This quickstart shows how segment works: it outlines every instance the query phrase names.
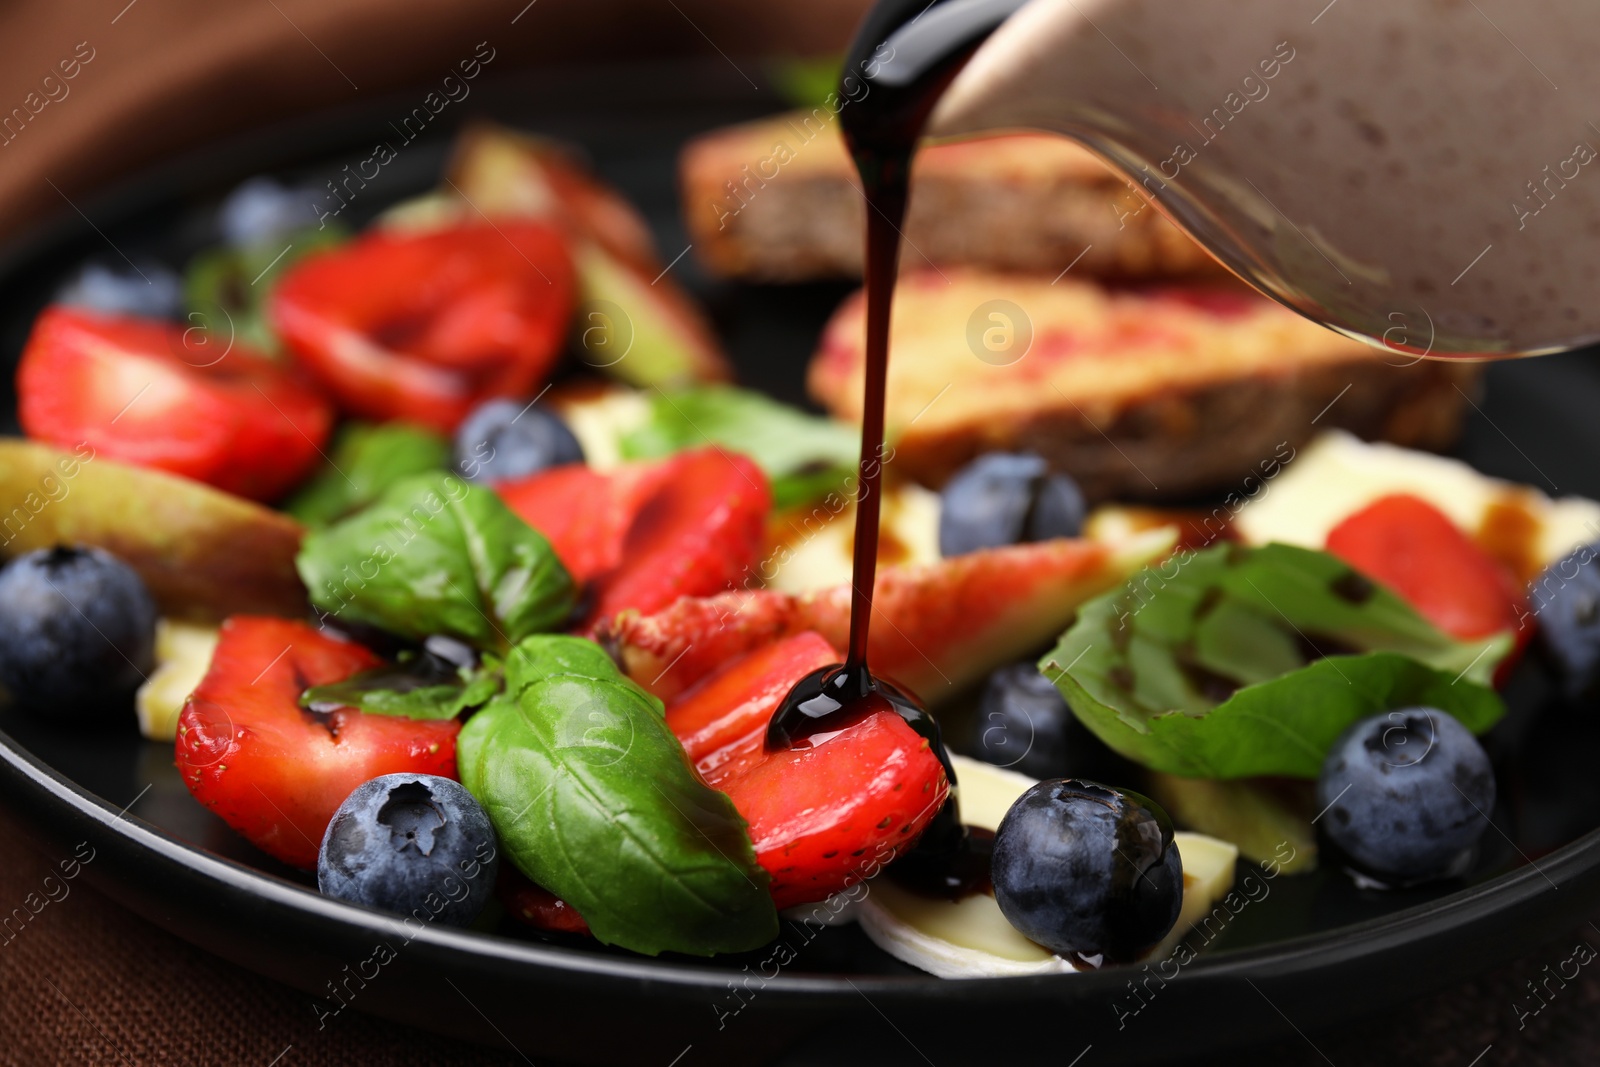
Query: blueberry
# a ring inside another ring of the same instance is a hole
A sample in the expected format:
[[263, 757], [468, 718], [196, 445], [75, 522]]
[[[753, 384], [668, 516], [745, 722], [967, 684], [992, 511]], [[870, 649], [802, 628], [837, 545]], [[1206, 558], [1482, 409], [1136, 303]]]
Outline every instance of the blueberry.
[[941, 555], [951, 557], [985, 548], [1078, 535], [1088, 510], [1080, 488], [1068, 474], [1051, 472], [1044, 458], [1034, 453], [987, 453], [964, 466], [946, 484], [941, 495], [939, 539]]
[[155, 318], [176, 318], [182, 302], [182, 282], [174, 272], [153, 262], [145, 261], [136, 266], [120, 261], [113, 263], [92, 260], [82, 265], [55, 293], [54, 302], [110, 314], [121, 314]]
[[1530, 588], [1530, 598], [1538, 617], [1540, 642], [1557, 671], [1563, 688], [1569, 697], [1580, 697], [1600, 688], [1600, 567], [1594, 563], [1600, 552], [1600, 544], [1581, 547], [1546, 569]]
[[1054, 777], [1063, 773], [1068, 763], [1068, 732], [1073, 720], [1071, 711], [1057, 688], [1031, 663], [1025, 662], [1000, 668], [992, 673], [983, 688], [971, 749], [976, 758], [1038, 778]]
[[374, 778], [357, 787], [338, 808], [325, 833], [317, 864], [318, 886], [324, 894], [354, 904], [414, 916], [420, 920], [464, 927], [474, 921], [492, 893], [498, 868], [497, 843], [487, 814], [459, 782], [436, 776], [401, 773]]
[[1079, 779], [1054, 779], [1035, 784], [1012, 805], [995, 833], [992, 864], [994, 894], [1003, 914], [1023, 935], [1061, 955], [1090, 962], [1126, 962], [1155, 946], [1175, 926], [1183, 900], [1182, 864], [1170, 820], [1157, 804], [1138, 794]]
[[326, 191], [313, 187], [290, 187], [266, 176], [256, 176], [246, 180], [230, 192], [218, 209], [218, 227], [227, 243], [237, 246], [248, 246], [309, 226], [319, 218], [318, 207], [326, 198]]
[[142, 580], [130, 567], [100, 548], [58, 547], [33, 551], [13, 559], [0, 572], [0, 680], [18, 707], [43, 719], [116, 721], [131, 712], [133, 694], [152, 668], [157, 608]]
[[514, 480], [554, 466], [583, 462], [585, 457], [577, 439], [559, 416], [537, 404], [529, 405], [505, 399], [487, 401], [475, 409], [458, 428], [454, 444], [454, 460], [457, 468], [467, 480], [492, 482]]
[[1359, 870], [1390, 884], [1409, 884], [1449, 876], [1458, 871], [1489, 824], [1487, 814], [1495, 804], [1496, 788], [1490, 761], [1475, 737], [1448, 713], [1435, 708], [1413, 707], [1371, 716], [1349, 727], [1336, 741], [1325, 760], [1316, 788], [1320, 822], [1329, 838]]

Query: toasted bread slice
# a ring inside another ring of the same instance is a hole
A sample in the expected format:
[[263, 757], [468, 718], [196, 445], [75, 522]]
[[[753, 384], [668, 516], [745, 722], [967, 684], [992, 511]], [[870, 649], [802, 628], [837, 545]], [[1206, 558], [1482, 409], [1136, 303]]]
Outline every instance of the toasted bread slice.
[[[906, 275], [897, 288], [893, 309], [887, 416], [895, 469], [935, 487], [979, 452], [1032, 449], [1077, 478], [1090, 498], [1172, 499], [1229, 488], [1253, 492], [1246, 479], [1281, 463], [1318, 431], [1335, 428], [1412, 447], [1442, 449], [1453, 443], [1480, 371], [1477, 365], [1431, 361], [1375, 350], [1325, 329], [1233, 282], [1123, 291], [1078, 281], [947, 269]], [[865, 302], [858, 292], [831, 319], [809, 371], [809, 389], [837, 418], [860, 422]]]
[[[1013, 134], [978, 141], [931, 146], [917, 154], [903, 259], [908, 269], [936, 264], [1057, 273], [1070, 266], [1089, 275], [1149, 278], [1219, 271], [1211, 259], [1082, 146], [1046, 134]], [[714, 131], [688, 143], [680, 158], [684, 215], [697, 253], [710, 271], [722, 276], [774, 281], [861, 276], [865, 207], [833, 113], [822, 107]]]

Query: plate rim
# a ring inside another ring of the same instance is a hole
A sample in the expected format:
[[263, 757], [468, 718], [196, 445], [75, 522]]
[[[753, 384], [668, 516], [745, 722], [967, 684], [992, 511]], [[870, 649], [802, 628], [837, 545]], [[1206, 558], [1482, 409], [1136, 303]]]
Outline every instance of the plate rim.
[[[1577, 882], [1584, 874], [1600, 878], [1600, 827], [1531, 862], [1443, 896], [1383, 915], [1269, 944], [1200, 953], [1184, 973], [1222, 978], [1270, 973], [1308, 958], [1336, 959], [1403, 950], [1407, 944], [1450, 935], [1561, 887], [1559, 879]], [[341, 925], [351, 934], [391, 935], [400, 918], [325, 897], [308, 887], [204, 849], [111, 804], [42, 761], [5, 731], [0, 729], [0, 776], [14, 811], [27, 811], [35, 802], [92, 823], [102, 832], [166, 863], [180, 867], [231, 894], [243, 894], [282, 910], [282, 914]], [[421, 942], [440, 952], [462, 954], [480, 962], [510, 964], [595, 980], [643, 978], [701, 992], [722, 990], [730, 971], [711, 964], [649, 957], [609, 957], [578, 948], [520, 940], [499, 934], [427, 925], [407, 939], [408, 946]], [[1071, 982], [1085, 987], [1085, 995], [1118, 987], [1127, 967], [1096, 972], [950, 980], [928, 975], [850, 975], [780, 974], [762, 984], [763, 991], [798, 994], [857, 992], [857, 985], [890, 997], [909, 989], [992, 987], [997, 998], [1020, 988], [1055, 988]]]

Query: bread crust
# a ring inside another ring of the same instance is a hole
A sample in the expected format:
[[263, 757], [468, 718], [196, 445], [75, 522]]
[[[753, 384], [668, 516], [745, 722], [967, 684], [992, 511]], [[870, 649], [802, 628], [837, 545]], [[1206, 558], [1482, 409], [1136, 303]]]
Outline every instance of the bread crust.
[[[1172, 501], [1234, 490], [1247, 493], [1322, 429], [1335, 428], [1409, 447], [1442, 450], [1454, 443], [1482, 372], [1479, 364], [1424, 360], [1376, 350], [1333, 333], [1241, 287], [1128, 292], [1093, 285], [964, 271], [942, 278], [924, 274], [907, 277], [896, 290], [888, 413], [895, 469], [936, 488], [973, 456], [992, 450], [1033, 450], [1075, 477], [1091, 499]], [[846, 301], [828, 327], [808, 375], [812, 395], [837, 417], [859, 423], [861, 305], [859, 294]], [[999, 365], [976, 356], [964, 316], [996, 299], [1008, 299], [1031, 319], [1032, 347], [1015, 362]]]
[[[1075, 143], [1047, 134], [1011, 134], [970, 142], [930, 146], [916, 156], [903, 262], [907, 269], [963, 264], [1003, 270], [1057, 273], [1067, 268], [1093, 276], [1151, 278], [1217, 273], [1221, 268], [1092, 154]], [[709, 271], [723, 277], [778, 282], [861, 276], [865, 211], [856, 176], [839, 135], [837, 116], [821, 107], [718, 130], [691, 141], [679, 157], [683, 213], [697, 253]]]

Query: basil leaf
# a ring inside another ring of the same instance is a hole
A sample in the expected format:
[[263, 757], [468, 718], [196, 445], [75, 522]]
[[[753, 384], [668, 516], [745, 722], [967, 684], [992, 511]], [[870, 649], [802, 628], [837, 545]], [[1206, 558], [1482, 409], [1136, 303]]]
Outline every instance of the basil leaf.
[[450, 467], [451, 445], [443, 436], [418, 426], [393, 422], [375, 425], [358, 423], [348, 424], [336, 439], [330, 460], [284, 504], [284, 510], [306, 526], [321, 527], [346, 517], [377, 500], [388, 487], [409, 476]]
[[1125, 586], [1084, 605], [1076, 622], [1040, 664], [1084, 723], [1117, 752], [1157, 770], [1190, 777], [1227, 778], [1273, 775], [1314, 778], [1329, 747], [1343, 729], [1366, 715], [1417, 704], [1444, 709], [1476, 732], [1489, 728], [1505, 711], [1487, 682], [1511, 646], [1510, 634], [1459, 642], [1433, 627], [1395, 594], [1370, 582], [1327, 553], [1275, 544], [1252, 550], [1230, 545], [1181, 554], [1136, 576]]
[[337, 224], [325, 227], [308, 227], [244, 247], [224, 245], [204, 250], [190, 261], [184, 274], [184, 297], [191, 324], [240, 340], [264, 352], [275, 353], [283, 347], [264, 316], [265, 300], [279, 277], [291, 266], [309, 254], [345, 242], [349, 231]]
[[351, 707], [369, 713], [423, 720], [451, 720], [466, 710], [486, 703], [500, 691], [502, 682], [499, 661], [487, 655], [479, 666], [434, 670], [439, 661], [431, 657], [416, 657], [403, 653], [399, 662], [374, 668], [335, 683], [309, 688], [300, 697], [300, 706], [315, 710], [330, 710], [334, 707]]
[[757, 864], [745, 824], [727, 796], [705, 785], [690, 767], [681, 745], [666, 725], [661, 702], [620, 674], [610, 657], [593, 642], [566, 636], [538, 636], [522, 641], [507, 658], [507, 691], [470, 719], [457, 740], [461, 781], [486, 808], [503, 846], [522, 873], [573, 905], [599, 940], [651, 955], [666, 951], [703, 955], [757, 948], [775, 937], [778, 923], [763, 869]]
[[620, 447], [627, 458], [653, 458], [712, 443], [748, 456], [763, 469], [771, 483], [776, 508], [784, 508], [816, 499], [841, 486], [858, 465], [860, 442], [859, 431], [835, 420], [809, 414], [752, 391], [716, 384], [658, 393], [652, 397], [650, 420], [625, 436]]
[[572, 614], [578, 588], [544, 537], [511, 512], [493, 491], [443, 472], [410, 477], [390, 487], [377, 502], [348, 519], [307, 535], [295, 562], [313, 604], [323, 611], [417, 639], [438, 633], [456, 638], [485, 650], [502, 652], [527, 635], [561, 628]]

